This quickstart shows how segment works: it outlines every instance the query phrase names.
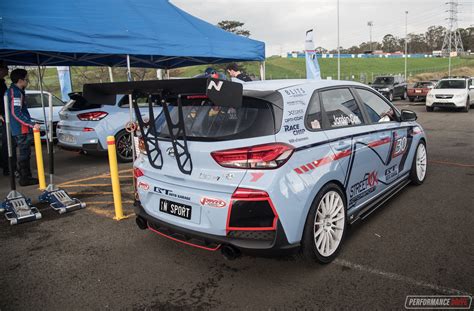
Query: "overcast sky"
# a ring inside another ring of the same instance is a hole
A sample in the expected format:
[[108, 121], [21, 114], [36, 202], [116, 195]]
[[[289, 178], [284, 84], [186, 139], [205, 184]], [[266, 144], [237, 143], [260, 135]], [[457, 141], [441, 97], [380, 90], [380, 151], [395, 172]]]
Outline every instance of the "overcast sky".
[[[251, 32], [251, 38], [257, 39], [266, 43], [266, 52], [267, 56], [278, 54], [294, 50], [303, 50], [305, 33], [307, 29], [315, 28], [314, 37], [315, 45], [330, 49], [337, 48], [337, 11], [336, 0], [289, 0], [285, 1], [277, 0], [171, 0], [172, 3], [191, 14], [214, 24], [222, 20], [237, 20], [245, 23], [244, 27]], [[369, 41], [369, 32], [368, 21], [374, 21], [372, 36], [374, 41], [381, 41], [385, 34], [389, 33], [402, 38], [405, 33], [405, 11], [409, 10], [408, 19], [408, 33], [424, 33], [430, 25], [442, 25], [447, 27], [448, 5], [444, 4], [449, 0], [413, 0], [409, 1], [385, 0], [340, 0], [340, 44], [345, 48], [359, 44], [364, 41]], [[459, 0], [459, 26], [464, 28], [474, 24], [474, 0]]]

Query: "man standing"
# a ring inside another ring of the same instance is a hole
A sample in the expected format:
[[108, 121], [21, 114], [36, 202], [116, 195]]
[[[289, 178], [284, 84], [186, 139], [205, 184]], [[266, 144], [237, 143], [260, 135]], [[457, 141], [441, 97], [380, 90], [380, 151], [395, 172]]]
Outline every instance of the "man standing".
[[23, 69], [16, 69], [11, 72], [10, 77], [12, 83], [10, 87], [7, 91], [8, 101], [9, 101], [10, 123], [14, 144], [19, 148], [18, 164], [20, 176], [19, 185], [25, 186], [38, 184], [38, 179], [32, 177], [30, 166], [31, 146], [33, 140], [32, 129], [39, 129], [39, 124], [35, 124], [32, 120], [28, 111], [25, 99], [25, 90], [28, 85], [27, 71]]
[[236, 78], [242, 81], [247, 82], [253, 81], [252, 80], [246, 73], [241, 72], [237, 64], [235, 63], [231, 63], [233, 64], [229, 64], [226, 68], [227, 71], [232, 78]]
[[2, 139], [2, 143], [0, 153], [1, 166], [3, 170], [3, 176], [9, 176], [8, 157], [8, 153], [7, 138], [5, 118], [4, 100], [4, 96], [7, 89], [6, 83], [4, 78], [8, 75], [8, 68], [6, 64], [2, 61], [0, 61], [0, 105], [1, 103], [0, 110], [0, 122]]

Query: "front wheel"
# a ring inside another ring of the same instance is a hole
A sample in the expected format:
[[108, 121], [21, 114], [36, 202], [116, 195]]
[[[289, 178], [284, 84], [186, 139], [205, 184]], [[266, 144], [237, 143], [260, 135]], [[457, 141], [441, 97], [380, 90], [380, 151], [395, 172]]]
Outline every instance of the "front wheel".
[[426, 111], [429, 112], [433, 112], [434, 110], [434, 108], [429, 106], [426, 106]]
[[468, 97], [466, 101], [466, 106], [462, 108], [462, 112], [469, 112], [470, 106], [470, 100]]
[[425, 141], [421, 140], [418, 144], [413, 161], [410, 176], [411, 181], [416, 185], [421, 185], [424, 181], [426, 177], [427, 169], [427, 153]]
[[402, 100], [406, 100], [408, 96], [407, 97], [407, 93], [406, 89], [405, 89], [401, 98]]
[[116, 136], [116, 148], [117, 158], [118, 162], [130, 162], [133, 160], [132, 149], [132, 135], [124, 130], [121, 130]]
[[412, 102], [414, 102], [415, 98], [413, 97], [409, 97], [409, 101]]
[[325, 264], [331, 262], [337, 255], [340, 250], [341, 246], [346, 230], [346, 204], [342, 190], [335, 184], [329, 183], [320, 190], [311, 207], [306, 221], [302, 241], [302, 247], [301, 251], [303, 256], [307, 259]]

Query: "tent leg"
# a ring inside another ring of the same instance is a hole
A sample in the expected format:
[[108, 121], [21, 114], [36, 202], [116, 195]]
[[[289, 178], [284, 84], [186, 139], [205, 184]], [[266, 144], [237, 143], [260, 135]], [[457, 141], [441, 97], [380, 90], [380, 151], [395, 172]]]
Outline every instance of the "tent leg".
[[109, 74], [110, 82], [114, 82], [112, 67], [109, 66], [108, 69]]
[[260, 63], [260, 77], [263, 82], [265, 79], [265, 61], [261, 62]]
[[[135, 137], [134, 133], [131, 133], [131, 137], [132, 155], [132, 159], [134, 162], [136, 158], [135, 145]], [[127, 77], [129, 82], [133, 81], [132, 80], [131, 70], [130, 57], [131, 56], [127, 55]], [[130, 122], [134, 122], [133, 110], [132, 103], [132, 96], [133, 95], [129, 94], [129, 106]]]
[[8, 155], [9, 159], [8, 163], [10, 172], [10, 181], [11, 191], [15, 191], [16, 189], [15, 173], [16, 163], [14, 163], [13, 158], [13, 147], [10, 124], [10, 113], [8, 103], [8, 99], [7, 95], [4, 95], [5, 122], [7, 139]]
[[[43, 117], [45, 128], [46, 133], [48, 133], [48, 127], [49, 127], [46, 116], [46, 111], [44, 101], [43, 81], [42, 73], [41, 72], [41, 68], [39, 64], [39, 59], [38, 61], [38, 74], [39, 80], [38, 80], [40, 88], [42, 110], [43, 112]], [[48, 153], [49, 153], [49, 141], [48, 139], [46, 140]]]

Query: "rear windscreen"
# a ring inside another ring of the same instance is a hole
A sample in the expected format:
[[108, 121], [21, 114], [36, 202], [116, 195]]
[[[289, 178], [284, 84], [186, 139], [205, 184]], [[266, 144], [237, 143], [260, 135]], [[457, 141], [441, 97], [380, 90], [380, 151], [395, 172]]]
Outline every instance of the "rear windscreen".
[[[182, 101], [184, 121], [185, 125], [186, 135], [189, 140], [216, 141], [239, 139], [257, 137], [271, 135], [275, 134], [275, 125], [272, 105], [268, 102], [260, 99], [248, 97], [243, 97], [243, 102], [242, 106], [237, 108], [231, 107], [225, 107], [214, 104], [207, 99], [186, 99]], [[169, 137], [169, 131], [163, 111], [155, 120], [156, 129], [161, 137]], [[178, 121], [178, 112], [176, 101], [170, 100], [169, 105], [170, 113], [172, 121], [176, 124]]]

